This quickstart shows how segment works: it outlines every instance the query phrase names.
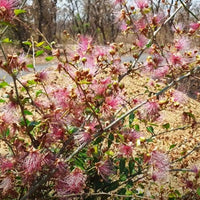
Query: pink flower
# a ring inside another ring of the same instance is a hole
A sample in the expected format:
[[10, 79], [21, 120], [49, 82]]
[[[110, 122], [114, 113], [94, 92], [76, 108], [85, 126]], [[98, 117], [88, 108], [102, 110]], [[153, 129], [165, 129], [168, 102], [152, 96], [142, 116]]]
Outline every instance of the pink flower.
[[153, 151], [151, 155], [151, 157], [149, 163], [151, 164], [153, 168], [152, 177], [154, 181], [158, 180], [159, 181], [165, 180], [168, 172], [169, 170], [169, 161], [167, 155], [161, 152], [157, 151]]
[[132, 152], [133, 150], [132, 146], [122, 144], [119, 148], [120, 155], [125, 156], [127, 157], [132, 156]]
[[42, 162], [43, 158], [42, 160], [42, 155], [37, 151], [32, 151], [34, 152], [30, 152], [28, 156], [26, 156], [23, 162], [23, 167], [25, 171], [25, 173], [29, 175], [34, 173], [40, 170], [41, 168]]
[[177, 90], [176, 90], [172, 92], [172, 98], [173, 102], [182, 103], [180, 104], [186, 103], [187, 99], [186, 95], [183, 93]]
[[144, 136], [143, 135], [141, 132], [133, 130], [129, 130], [131, 131], [125, 131], [124, 134], [125, 138], [128, 138], [131, 142], [135, 143], [137, 140], [138, 139]]
[[142, 10], [142, 9], [147, 8], [148, 8], [149, 4], [149, 1], [147, 0], [135, 0], [135, 2], [138, 8]]
[[80, 132], [74, 136], [75, 141], [78, 141], [79, 144], [83, 144], [83, 143], [91, 141], [92, 137], [91, 138], [91, 133], [87, 132]]
[[195, 30], [199, 29], [200, 25], [200, 22], [196, 23], [194, 23], [190, 24], [191, 31], [197, 31]]
[[160, 115], [159, 112], [160, 108], [158, 103], [153, 101], [146, 103], [141, 110], [140, 112], [139, 110], [139, 114], [140, 118], [147, 120], [152, 121], [156, 120]]
[[17, 0], [1, 0], [0, 3], [0, 18], [5, 20], [6, 21], [10, 21], [14, 15], [13, 16], [13, 11], [15, 8], [18, 2]]
[[184, 29], [184, 25], [181, 23], [179, 23], [174, 26], [176, 27], [172, 27], [172, 30], [178, 33], [182, 33]]
[[54, 101], [55, 105], [62, 108], [65, 108], [69, 105], [68, 102], [70, 96], [69, 96], [70, 94], [68, 90], [66, 89], [68, 88], [62, 88], [58, 89], [52, 92], [52, 94]]
[[193, 165], [195, 166], [192, 166], [191, 171], [196, 174], [198, 175], [200, 171], [197, 165]]
[[178, 55], [175, 54], [172, 54], [170, 58], [170, 60], [173, 65], [177, 65], [182, 64], [183, 59], [180, 55], [176, 54]]
[[141, 48], [145, 46], [143, 45], [146, 45], [148, 41], [148, 39], [143, 35], [139, 35], [139, 37], [140, 38], [136, 39], [136, 45]]
[[169, 70], [169, 67], [167, 66], [163, 66], [165, 67], [160, 67], [154, 70], [152, 74], [152, 78], [155, 79], [160, 79], [164, 77], [168, 74]]
[[115, 4], [114, 2], [115, 5], [124, 3], [124, 0], [115, 0]]
[[122, 31], [126, 31], [127, 29], [128, 28], [126, 23], [124, 22], [126, 21], [122, 21], [121, 25], [120, 26], [120, 30]]
[[92, 39], [92, 38], [84, 36], [81, 35], [79, 38], [79, 47], [78, 51], [81, 55], [85, 54], [90, 47], [91, 47]]
[[86, 177], [83, 173], [81, 169], [77, 168], [76, 167], [73, 171], [61, 179], [57, 181], [56, 190], [59, 195], [63, 195], [73, 193], [81, 193], [83, 190], [85, 186]]
[[95, 164], [96, 167], [99, 175], [101, 175], [102, 178], [106, 181], [108, 181], [108, 177], [116, 172], [114, 172], [114, 167], [112, 162], [109, 160], [107, 160], [103, 162], [102, 161]]
[[3, 190], [2, 194], [4, 195], [10, 191], [8, 190], [11, 190], [13, 186], [12, 185], [13, 182], [10, 177], [5, 177], [0, 184], [0, 189], [4, 189]]
[[146, 28], [147, 25], [145, 20], [146, 19], [142, 18], [138, 20], [138, 22], [137, 20], [135, 24], [137, 29], [139, 29], [141, 31]]
[[175, 41], [175, 48], [179, 51], [183, 50], [187, 50], [189, 47], [189, 40], [186, 38], [183, 37], [178, 39]]
[[0, 158], [0, 168], [2, 172], [6, 171], [7, 170], [11, 170], [12, 169], [14, 165], [13, 162], [7, 159]]
[[44, 70], [40, 72], [39, 72], [34, 76], [36, 76], [36, 80], [40, 82], [46, 81], [48, 78], [48, 72]]

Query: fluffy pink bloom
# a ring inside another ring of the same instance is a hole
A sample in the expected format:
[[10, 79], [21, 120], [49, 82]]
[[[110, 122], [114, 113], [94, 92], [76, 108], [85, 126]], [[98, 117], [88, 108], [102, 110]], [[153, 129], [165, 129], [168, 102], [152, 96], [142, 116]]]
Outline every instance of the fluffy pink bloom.
[[115, 173], [113, 163], [109, 160], [105, 160], [107, 161], [101, 162], [103, 161], [96, 163], [95, 167], [96, 166], [98, 173], [105, 181], [108, 181], [108, 177], [113, 174]]
[[3, 189], [2, 194], [4, 195], [10, 191], [8, 190], [11, 190], [13, 186], [12, 185], [13, 182], [10, 177], [5, 177], [0, 184], [0, 189]]
[[189, 47], [189, 40], [186, 38], [183, 37], [178, 39], [175, 41], [175, 48], [179, 51], [183, 50], [187, 50]]
[[192, 23], [191, 22], [190, 27], [192, 31], [197, 31], [195, 30], [199, 29], [200, 25], [200, 22], [196, 23]]
[[123, 20], [120, 26], [120, 30], [122, 31], [126, 31], [128, 27], [127, 26], [127, 25]]
[[121, 144], [123, 145], [120, 145], [119, 149], [120, 155], [125, 156], [127, 157], [132, 156], [132, 152], [133, 150], [132, 146]]
[[12, 169], [14, 164], [13, 163], [12, 161], [7, 159], [1, 158], [0, 159], [0, 168], [3, 173], [4, 171]]
[[135, 25], [137, 29], [141, 31], [146, 28], [147, 24], [144, 18], [139, 19], [138, 21], [136, 21]]
[[149, 4], [149, 1], [147, 0], [135, 0], [135, 2], [138, 8], [142, 10], [142, 9], [147, 8], [148, 8]]
[[187, 96], [183, 93], [177, 90], [174, 90], [172, 93], [172, 99], [174, 102], [181, 103], [181, 104], [186, 103], [187, 99]]
[[25, 171], [26, 172], [24, 173], [29, 175], [34, 173], [40, 170], [41, 168], [42, 162], [43, 158], [42, 160], [42, 155], [37, 151], [33, 151], [32, 153], [31, 151], [27, 157], [26, 156], [23, 162], [23, 167]]
[[13, 11], [15, 8], [18, 2], [17, 0], [1, 0], [0, 3], [0, 19], [3, 19], [7, 21], [11, 20], [14, 15], [13, 16]]
[[83, 144], [83, 143], [91, 141], [92, 137], [91, 138], [91, 133], [87, 132], [80, 132], [74, 136], [75, 141], [78, 141], [79, 144]]
[[61, 179], [57, 181], [56, 190], [59, 195], [63, 195], [73, 193], [81, 193], [83, 190], [85, 186], [86, 177], [83, 173], [81, 169], [77, 168], [76, 167], [73, 171]]
[[68, 88], [60, 88], [62, 89], [58, 89], [54, 91], [53, 91], [52, 95], [54, 100], [55, 105], [62, 108], [66, 108], [68, 106], [68, 102], [70, 94], [68, 90], [66, 89]]
[[124, 137], [128, 139], [130, 139], [128, 140], [134, 143], [138, 140], [137, 139], [141, 138], [142, 136], [143, 138], [143, 134], [141, 132], [133, 130], [129, 130], [131, 131], [125, 131], [124, 133]]
[[144, 35], [140, 35], [138, 39], [136, 39], [136, 42], [135, 42], [137, 46], [141, 48], [145, 46], [143, 45], [146, 45], [148, 41], [148, 40]]
[[88, 48], [90, 48], [92, 42], [92, 38], [84, 36], [81, 35], [79, 38], [79, 47], [78, 51], [81, 55], [85, 54], [86, 51], [87, 53]]
[[149, 162], [152, 166], [153, 170], [152, 173], [152, 177], [154, 181], [161, 181], [166, 179], [169, 169], [169, 161], [167, 155], [161, 152], [157, 151], [153, 151], [151, 155], [150, 161]]
[[172, 30], [174, 31], [178, 33], [179, 33], [183, 32], [184, 28], [185, 28], [183, 24], [181, 23], [179, 23], [175, 25], [175, 28], [173, 25]]
[[164, 77], [168, 74], [169, 70], [169, 67], [167, 66], [163, 66], [165, 67], [160, 67], [154, 70], [152, 74], [152, 78], [155, 79], [160, 79]]
[[116, 110], [120, 104], [121, 103], [121, 99], [118, 97], [110, 96], [105, 98], [105, 102], [103, 106], [105, 111], [108, 110]]
[[182, 64], [183, 60], [183, 59], [180, 55], [176, 54], [172, 54], [170, 58], [170, 60], [173, 65], [177, 65]]
[[34, 76], [36, 76], [36, 80], [41, 81], [42, 82], [47, 80], [48, 78], [48, 72], [44, 70], [40, 72], [39, 72]]
[[199, 174], [199, 170], [200, 171], [197, 165], [193, 165], [195, 166], [192, 166], [191, 171], [196, 174]]
[[124, 3], [124, 0], [115, 0], [114, 5], [115, 3], [115, 5]]
[[160, 108], [158, 103], [153, 101], [151, 102], [146, 103], [143, 107], [139, 112], [139, 115], [141, 119], [150, 120], [148, 121], [153, 121], [157, 119], [160, 115], [159, 112]]

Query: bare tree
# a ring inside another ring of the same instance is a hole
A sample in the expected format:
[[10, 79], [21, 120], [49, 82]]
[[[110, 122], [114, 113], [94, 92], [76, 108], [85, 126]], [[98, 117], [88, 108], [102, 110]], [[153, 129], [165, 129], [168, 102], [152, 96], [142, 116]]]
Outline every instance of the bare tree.
[[[57, 0], [34, 0], [33, 5], [34, 20], [35, 28], [39, 30], [47, 39], [48, 41], [52, 41], [55, 39], [56, 33], [56, 22]], [[39, 34], [38, 41], [40, 41], [42, 40], [42, 36], [40, 35]]]

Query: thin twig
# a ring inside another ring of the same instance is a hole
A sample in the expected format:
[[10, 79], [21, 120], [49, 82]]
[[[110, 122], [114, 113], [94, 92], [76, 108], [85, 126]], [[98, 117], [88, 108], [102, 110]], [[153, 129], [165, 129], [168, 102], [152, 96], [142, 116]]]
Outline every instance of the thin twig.
[[183, 1], [181, 0], [179, 0], [182, 5], [186, 11], [190, 13], [195, 19], [199, 21], [199, 18], [189, 9], [187, 7]]
[[178, 162], [187, 157], [195, 151], [199, 149], [200, 147], [200, 143], [198, 143], [193, 149], [183, 156], [170, 163], [170, 164], [174, 164], [174, 163]]

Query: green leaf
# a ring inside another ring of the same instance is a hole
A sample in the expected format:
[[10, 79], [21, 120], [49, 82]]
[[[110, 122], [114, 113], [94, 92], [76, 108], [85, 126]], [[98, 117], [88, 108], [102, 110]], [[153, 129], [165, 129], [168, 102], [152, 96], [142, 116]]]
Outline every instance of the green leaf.
[[131, 127], [132, 123], [134, 120], [135, 116], [133, 112], [131, 114], [130, 112], [129, 119], [129, 127]]
[[91, 82], [90, 82], [85, 79], [78, 82], [80, 84], [91, 84]]
[[9, 84], [7, 82], [3, 81], [0, 83], [0, 88], [6, 88], [4, 87], [9, 86]]
[[48, 46], [43, 47], [47, 50], [51, 50], [52, 48], [48, 45]]
[[43, 41], [36, 44], [37, 48], [38, 47], [42, 46], [45, 42]]
[[5, 103], [6, 101], [2, 99], [0, 99], [0, 103]]
[[10, 135], [10, 131], [8, 127], [5, 132], [5, 136], [8, 137]]
[[29, 80], [26, 82], [30, 85], [35, 85], [36, 84], [35, 80]]
[[32, 46], [32, 43], [28, 41], [23, 41], [22, 43], [29, 46]]
[[109, 192], [114, 190], [118, 188], [119, 186], [119, 182], [114, 181], [116, 182], [114, 182], [108, 185], [110, 186], [106, 188], [105, 191], [105, 192]]
[[162, 125], [162, 127], [168, 130], [170, 128], [170, 124], [169, 123], [165, 123], [167, 124]]
[[24, 114], [27, 115], [33, 115], [32, 112], [28, 111], [29, 110], [24, 110]]
[[68, 132], [71, 134], [75, 133], [78, 129], [77, 127], [73, 127], [73, 126], [69, 128]]
[[95, 140], [93, 144], [95, 145], [98, 144], [103, 141], [104, 138], [100, 136], [101, 137], [99, 137]]
[[84, 166], [85, 162], [81, 159], [80, 158], [76, 158], [76, 161], [75, 159], [74, 164], [78, 167], [79, 167], [83, 170], [84, 170]]
[[2, 40], [2, 43], [12, 43], [12, 40], [8, 39], [10, 38], [6, 38]]
[[33, 64], [28, 64], [27, 67], [30, 68], [34, 68]]
[[121, 157], [119, 165], [120, 171], [120, 173], [123, 173], [125, 169], [125, 160], [126, 159], [122, 158]]
[[199, 197], [200, 195], [200, 186], [197, 190], [197, 193]]
[[152, 44], [150, 41], [146, 46], [148, 48], [150, 48]]
[[169, 149], [170, 149], [170, 150], [174, 148], [177, 144], [172, 144]]
[[153, 142], [153, 139], [146, 139], [147, 144], [148, 143]]
[[121, 174], [120, 177], [120, 181], [125, 181], [127, 178], [128, 177], [124, 174]]
[[152, 126], [148, 126], [147, 128], [146, 126], [147, 131], [152, 134], [154, 134], [154, 128]]
[[20, 9], [16, 9], [15, 8], [14, 13], [17, 17], [19, 14], [26, 13], [26, 10]]
[[44, 50], [40, 50], [36, 52], [35, 55], [37, 57], [43, 54], [44, 52]]
[[108, 138], [108, 147], [109, 149], [114, 139], [114, 136], [111, 132]]
[[126, 193], [126, 189], [125, 188], [121, 188], [118, 192], [118, 194], [123, 195]]
[[132, 160], [130, 160], [129, 163], [129, 170], [130, 174], [134, 173], [135, 162]]
[[140, 131], [140, 128], [138, 124], [135, 124], [134, 128], [136, 131]]
[[45, 58], [46, 61], [50, 61], [54, 59], [54, 57], [53, 56], [49, 56]]
[[36, 97], [37, 97], [44, 92], [42, 90], [38, 90], [37, 92], [36, 90]]

